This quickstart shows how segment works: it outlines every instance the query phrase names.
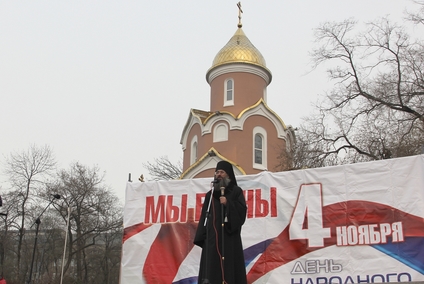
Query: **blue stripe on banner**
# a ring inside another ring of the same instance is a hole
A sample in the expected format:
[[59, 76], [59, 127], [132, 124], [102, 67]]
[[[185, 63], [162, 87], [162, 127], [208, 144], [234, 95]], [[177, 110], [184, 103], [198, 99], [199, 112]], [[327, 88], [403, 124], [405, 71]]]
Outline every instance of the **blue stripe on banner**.
[[392, 257], [413, 269], [424, 275], [424, 250], [421, 248], [424, 248], [424, 237], [407, 237], [404, 242], [396, 243], [392, 243], [391, 240], [386, 244], [382, 245], [372, 245], [372, 247]]

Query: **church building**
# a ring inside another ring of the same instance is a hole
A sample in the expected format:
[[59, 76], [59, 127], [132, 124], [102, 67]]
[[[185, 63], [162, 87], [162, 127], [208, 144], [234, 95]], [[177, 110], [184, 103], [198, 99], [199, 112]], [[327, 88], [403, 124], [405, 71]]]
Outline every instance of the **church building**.
[[183, 152], [183, 172], [180, 178], [185, 179], [209, 177], [213, 178], [216, 164], [223, 159], [232, 164], [236, 175], [256, 174], [262, 171], [281, 171], [286, 169], [281, 167], [282, 152], [286, 151], [290, 152], [295, 142], [295, 136], [293, 128], [285, 125], [281, 118], [267, 105], [267, 86], [271, 83], [272, 77], [271, 71], [266, 67], [265, 59], [259, 51], [250, 41], [242, 29], [241, 16], [241, 7], [238, 3], [239, 9], [239, 20], [236, 32], [222, 49], [218, 52], [213, 61], [212, 65], [206, 73], [206, 79], [210, 87], [210, 110], [191, 109], [181, 137], [181, 141]]

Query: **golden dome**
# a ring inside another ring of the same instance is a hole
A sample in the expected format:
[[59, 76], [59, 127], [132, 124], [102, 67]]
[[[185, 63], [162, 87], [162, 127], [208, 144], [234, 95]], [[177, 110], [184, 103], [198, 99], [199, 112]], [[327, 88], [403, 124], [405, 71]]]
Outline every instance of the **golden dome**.
[[264, 58], [257, 48], [251, 43], [242, 30], [240, 25], [236, 32], [226, 45], [221, 49], [215, 57], [212, 66], [210, 70], [220, 65], [231, 63], [247, 63], [257, 65], [266, 69], [266, 63]]

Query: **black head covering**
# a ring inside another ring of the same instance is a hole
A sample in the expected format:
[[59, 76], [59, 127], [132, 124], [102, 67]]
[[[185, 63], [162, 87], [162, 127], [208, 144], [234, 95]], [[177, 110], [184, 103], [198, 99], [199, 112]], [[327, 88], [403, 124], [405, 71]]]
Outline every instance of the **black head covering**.
[[232, 165], [227, 161], [220, 161], [217, 163], [216, 170], [214, 171], [222, 170], [226, 172], [229, 177], [231, 181], [230, 185], [231, 184], [237, 185], [237, 183]]

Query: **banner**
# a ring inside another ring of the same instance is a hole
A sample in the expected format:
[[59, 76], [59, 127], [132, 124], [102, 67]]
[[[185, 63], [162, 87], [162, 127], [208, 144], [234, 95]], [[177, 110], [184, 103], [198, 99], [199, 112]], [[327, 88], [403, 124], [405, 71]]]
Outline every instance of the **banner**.
[[[248, 283], [304, 284], [401, 282], [424, 281], [424, 155], [341, 166], [274, 173], [264, 172], [256, 175], [238, 176], [237, 181], [244, 192], [248, 209], [246, 222], [242, 228], [242, 236]], [[206, 191], [210, 190], [213, 177], [206, 179], [199, 179], [151, 182], [133, 182], [127, 184], [124, 214], [124, 231], [121, 267], [121, 284], [140, 283], [171, 283], [180, 284], [197, 283], [201, 248], [192, 245]]]

